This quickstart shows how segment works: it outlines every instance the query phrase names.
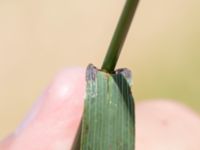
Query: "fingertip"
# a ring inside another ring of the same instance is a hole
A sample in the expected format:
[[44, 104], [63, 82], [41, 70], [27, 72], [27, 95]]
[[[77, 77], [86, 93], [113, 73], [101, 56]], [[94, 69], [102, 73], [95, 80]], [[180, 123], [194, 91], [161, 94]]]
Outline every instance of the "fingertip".
[[[68, 99], [72, 96], [74, 96], [78, 95], [82, 96], [85, 90], [85, 69], [77, 67], [75, 68], [65, 69], [59, 72], [54, 78], [49, 87], [47, 91], [47, 96], [51, 99], [47, 99], [50, 101], [51, 100], [60, 101], [64, 100], [64, 101]], [[75, 94], [76, 93], [78, 94]]]
[[46, 139], [41, 146], [46, 147], [50, 142], [52, 146], [59, 145], [65, 145], [65, 147], [70, 147], [75, 135], [79, 125], [81, 119], [83, 108], [85, 89], [85, 68], [76, 68], [64, 69], [57, 74], [54, 78], [51, 83], [42, 95], [36, 105], [29, 114], [27, 118], [22, 125], [18, 128], [16, 133], [17, 137], [15, 140], [15, 146], [19, 147], [23, 146], [23, 139], [28, 144], [35, 143], [35, 146], [41, 142], [39, 140]]
[[68, 120], [72, 119], [71, 115], [74, 114], [75, 119], [78, 115], [78, 119], [81, 115], [83, 110], [83, 103], [85, 91], [85, 68], [75, 67], [73, 68], [64, 69], [58, 73], [57, 74], [54, 78], [41, 98], [40, 106], [37, 106], [41, 109], [37, 109], [38, 113], [38, 119], [43, 120], [41, 119], [46, 118], [55, 117], [55, 115], [59, 115], [59, 114], [63, 117], [67, 118]]
[[187, 107], [173, 100], [168, 100], [161, 99], [157, 100], [150, 100], [142, 102], [137, 104], [136, 111], [136, 148], [139, 150], [149, 149], [150, 150], [161, 150], [164, 146], [168, 149], [189, 149], [198, 150], [199, 146], [198, 140], [200, 137], [200, 118], [197, 114]]

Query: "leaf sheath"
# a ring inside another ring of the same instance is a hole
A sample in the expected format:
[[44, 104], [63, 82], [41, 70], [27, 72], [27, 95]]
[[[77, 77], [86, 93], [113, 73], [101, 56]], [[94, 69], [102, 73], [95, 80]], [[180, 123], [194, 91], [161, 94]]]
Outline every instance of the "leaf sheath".
[[97, 70], [93, 65], [89, 65], [87, 69], [87, 93], [84, 106], [84, 112], [82, 120], [81, 146], [80, 150], [134, 150], [135, 136], [135, 124], [134, 105], [133, 98], [131, 92], [130, 86], [131, 82], [131, 74], [129, 70], [125, 69], [116, 70], [115, 74], [110, 74]]

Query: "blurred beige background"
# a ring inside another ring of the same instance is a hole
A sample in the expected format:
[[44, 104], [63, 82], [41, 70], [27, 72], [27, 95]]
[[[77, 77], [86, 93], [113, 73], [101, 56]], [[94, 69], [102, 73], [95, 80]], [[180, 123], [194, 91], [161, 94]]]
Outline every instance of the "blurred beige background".
[[[81, 66], [85, 67], [91, 62], [100, 67], [125, 0], [57, 0], [0, 0], [0, 95], [0, 139], [4, 136], [12, 131], [22, 119], [30, 108], [35, 99], [39, 96], [42, 91], [56, 73], [63, 68], [71, 66]], [[200, 78], [200, 14], [200, 0], [141, 0], [137, 13], [134, 20], [117, 67], [128, 67], [134, 72], [134, 83], [133, 90], [136, 101], [154, 98], [166, 98], [175, 99], [186, 104], [198, 112], [200, 112]]]

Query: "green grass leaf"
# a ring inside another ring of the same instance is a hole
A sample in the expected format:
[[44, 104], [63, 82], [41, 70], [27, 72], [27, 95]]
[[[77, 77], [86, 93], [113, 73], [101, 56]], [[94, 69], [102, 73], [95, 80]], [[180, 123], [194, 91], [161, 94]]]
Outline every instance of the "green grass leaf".
[[115, 74], [111, 74], [100, 71], [96, 69], [93, 65], [89, 65], [87, 69], [87, 79], [86, 97], [84, 107], [84, 111], [82, 120], [81, 143], [78, 147], [82, 150], [134, 150], [135, 144], [135, 124], [134, 105], [133, 98], [131, 92], [130, 86], [131, 80], [131, 74], [129, 70], [125, 69], [116, 70]]

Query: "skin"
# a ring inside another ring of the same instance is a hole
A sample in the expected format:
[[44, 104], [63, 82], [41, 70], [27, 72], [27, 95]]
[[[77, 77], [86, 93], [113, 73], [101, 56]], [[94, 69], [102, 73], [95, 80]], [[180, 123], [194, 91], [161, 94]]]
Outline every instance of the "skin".
[[[37, 101], [20, 126], [10, 135], [0, 143], [0, 150], [26, 150], [24, 149], [33, 150], [70, 150], [74, 138], [79, 124], [83, 109], [83, 102], [85, 90], [85, 70], [80, 68], [70, 68], [72, 69], [67, 69], [59, 73]], [[200, 138], [200, 117], [189, 109], [181, 105], [169, 100], [153, 100], [136, 104], [136, 150], [199, 150], [200, 144], [199, 140]]]

